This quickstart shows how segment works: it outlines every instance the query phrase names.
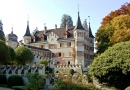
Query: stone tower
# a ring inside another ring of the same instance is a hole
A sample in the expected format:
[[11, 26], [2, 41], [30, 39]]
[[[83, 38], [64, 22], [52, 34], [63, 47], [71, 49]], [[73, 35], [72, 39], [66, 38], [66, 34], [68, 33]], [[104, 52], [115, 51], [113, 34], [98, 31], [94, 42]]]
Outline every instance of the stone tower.
[[82, 25], [81, 22], [79, 14], [79, 11], [78, 13], [78, 17], [76, 25], [74, 29], [74, 33], [75, 43], [75, 49], [76, 53], [75, 64], [81, 64], [82, 67], [84, 67], [84, 36], [85, 30]]
[[31, 36], [29, 26], [29, 21], [27, 21], [27, 26], [25, 34], [23, 37], [24, 39], [24, 43], [27, 44], [31, 42]]
[[12, 30], [10, 34], [7, 34], [6, 39], [6, 44], [13, 48], [14, 49], [18, 46], [18, 42], [17, 39], [18, 39], [17, 35], [13, 33], [13, 28], [12, 26]]

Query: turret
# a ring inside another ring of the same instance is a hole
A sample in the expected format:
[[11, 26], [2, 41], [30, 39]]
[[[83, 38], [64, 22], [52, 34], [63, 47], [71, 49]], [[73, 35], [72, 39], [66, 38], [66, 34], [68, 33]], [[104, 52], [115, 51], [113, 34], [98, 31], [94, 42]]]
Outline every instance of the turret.
[[29, 26], [29, 21], [27, 21], [27, 26], [25, 34], [23, 37], [24, 39], [24, 43], [27, 44], [31, 42], [31, 36]]

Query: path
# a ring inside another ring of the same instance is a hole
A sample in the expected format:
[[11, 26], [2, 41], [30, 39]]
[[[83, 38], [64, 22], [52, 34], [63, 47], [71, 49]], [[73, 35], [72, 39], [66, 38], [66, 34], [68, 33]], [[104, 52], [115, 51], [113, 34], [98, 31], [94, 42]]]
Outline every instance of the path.
[[12, 89], [6, 88], [0, 87], [0, 90], [14, 90]]

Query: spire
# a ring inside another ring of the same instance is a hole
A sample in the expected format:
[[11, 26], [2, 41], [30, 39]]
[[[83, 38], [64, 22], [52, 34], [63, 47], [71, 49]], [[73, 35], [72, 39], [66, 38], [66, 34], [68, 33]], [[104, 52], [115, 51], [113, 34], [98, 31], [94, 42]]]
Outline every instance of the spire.
[[27, 26], [25, 35], [23, 36], [31, 36], [29, 26], [29, 15], [28, 17]]
[[90, 16], [88, 16], [89, 18], [89, 37], [94, 38], [94, 37], [91, 30], [90, 23]]
[[78, 17], [76, 25], [74, 29], [80, 29], [85, 30], [82, 25], [81, 22], [79, 14], [79, 7], [78, 9]]
[[13, 26], [12, 24], [12, 29], [11, 34], [13, 34]]

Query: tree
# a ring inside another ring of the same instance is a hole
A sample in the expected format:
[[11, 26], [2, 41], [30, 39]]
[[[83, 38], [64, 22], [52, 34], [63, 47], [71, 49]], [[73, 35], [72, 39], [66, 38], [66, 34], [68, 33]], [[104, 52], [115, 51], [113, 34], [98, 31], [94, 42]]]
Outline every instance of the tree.
[[120, 8], [117, 10], [111, 12], [106, 16], [104, 17], [101, 23], [102, 25], [100, 26], [106, 26], [104, 25], [110, 24], [111, 20], [115, 17], [120, 15], [124, 15], [129, 14], [130, 16], [130, 3], [126, 3], [122, 5], [121, 8]]
[[28, 87], [29, 90], [40, 90], [41, 88], [42, 87], [43, 87], [46, 81], [46, 79], [42, 77], [43, 76], [37, 73], [31, 74], [33, 73], [29, 73], [28, 75], [27, 73], [28, 81], [29, 83], [27, 87]]
[[[127, 33], [127, 36], [123, 36], [123, 38], [121, 32], [128, 33], [128, 32], [130, 30], [126, 30], [129, 29], [130, 28], [130, 23], [129, 25], [130, 21], [129, 19], [130, 15], [130, 3], [127, 3], [123, 5], [122, 4], [121, 8], [120, 8], [117, 10], [111, 12], [106, 16], [103, 18], [101, 25], [97, 31], [95, 39], [96, 40], [96, 44], [97, 54], [99, 54], [99, 55], [105, 51], [109, 46], [111, 46], [116, 43], [123, 41], [127, 41], [129, 37], [129, 36]], [[120, 30], [124, 30], [126, 31], [118, 31]], [[121, 39], [123, 40], [120, 40]]]
[[8, 46], [9, 52], [8, 56], [9, 54], [9, 58], [8, 59], [9, 63], [13, 63], [14, 60], [15, 62], [16, 56], [14, 49], [12, 47]]
[[0, 39], [4, 41], [5, 41], [5, 35], [3, 31], [3, 25], [1, 20], [0, 22]]
[[96, 58], [95, 58], [90, 67], [89, 72], [93, 77], [97, 78], [100, 83], [106, 83], [112, 86], [114, 86], [121, 89], [121, 90], [125, 90], [123, 89], [130, 85], [129, 78], [130, 80], [130, 59], [129, 61], [130, 53], [130, 41], [126, 41], [128, 42], [124, 42], [118, 43], [116, 44], [111, 47], [109, 47], [106, 51]]
[[9, 50], [5, 43], [3, 42], [5, 41], [0, 40], [0, 63], [3, 64], [7, 65], [8, 59], [8, 58], [11, 56], [7, 54], [9, 54]]
[[100, 54], [104, 52], [108, 47], [112, 45], [110, 42], [110, 37], [113, 35], [114, 29], [111, 25], [112, 24], [109, 24], [103, 27], [100, 27], [97, 31], [95, 39], [96, 40], [96, 44], [97, 54]]
[[48, 61], [44, 59], [41, 59], [40, 62], [40, 64], [44, 64], [46, 67], [48, 65]]
[[33, 54], [30, 49], [27, 48], [23, 46], [21, 46], [15, 49], [16, 56], [16, 59], [19, 65], [20, 64], [25, 65], [27, 63], [31, 62], [34, 58]]
[[72, 17], [70, 15], [64, 14], [62, 17], [60, 27], [66, 27], [66, 22], [67, 22], [69, 26], [73, 26], [73, 24]]

